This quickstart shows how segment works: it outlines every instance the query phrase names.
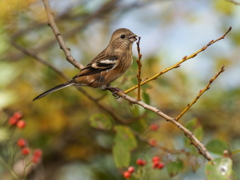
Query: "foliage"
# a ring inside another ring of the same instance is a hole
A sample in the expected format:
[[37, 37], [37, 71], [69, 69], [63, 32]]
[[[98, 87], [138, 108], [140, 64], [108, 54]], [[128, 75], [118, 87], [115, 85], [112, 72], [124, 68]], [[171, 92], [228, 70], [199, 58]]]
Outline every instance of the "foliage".
[[[0, 59], [0, 116], [1, 120], [0, 133], [1, 147], [5, 147], [4, 143], [12, 142], [9, 148], [15, 149], [13, 133], [6, 121], [17, 110], [22, 109], [27, 125], [21, 135], [33, 146], [44, 150], [44, 157], [42, 163], [45, 170], [46, 179], [66, 180], [69, 175], [73, 178], [96, 179], [123, 179], [124, 172], [128, 171], [129, 166], [134, 166], [135, 171], [130, 175], [132, 179], [189, 179], [193, 176], [197, 179], [237, 179], [240, 175], [238, 170], [240, 166], [238, 161], [239, 145], [239, 78], [239, 25], [237, 16], [240, 6], [223, 0], [194, 2], [189, 0], [177, 2], [165, 1], [91, 1], [65, 2], [50, 1], [56, 22], [67, 45], [75, 59], [85, 65], [102, 50], [108, 41], [113, 30], [122, 26], [130, 29], [141, 37], [142, 69], [141, 76], [143, 81], [180, 61], [185, 55], [194, 53], [212, 39], [216, 39], [226, 32], [227, 28], [231, 25], [234, 29], [221, 41], [212, 45], [206, 50], [194, 58], [143, 86], [141, 97], [142, 101], [161, 110], [172, 117], [176, 117], [197, 95], [200, 89], [204, 88], [210, 79], [220, 68], [224, 63], [226, 70], [212, 85], [210, 89], [186, 112], [179, 122], [194, 134], [196, 138], [202, 142], [215, 160], [207, 162], [187, 137], [177, 128], [154, 113], [120, 98], [116, 99], [108, 92], [97, 89], [83, 88], [93, 99], [89, 99], [84, 93], [78, 92], [73, 86], [50, 95], [38, 101], [32, 102], [33, 97], [54, 86], [65, 82], [62, 76], [47, 66], [38, 62], [36, 57], [32, 57], [21, 52], [14, 43], [31, 52], [58, 69], [68, 77], [72, 77], [78, 73], [67, 61], [46, 21], [45, 11], [42, 4], [34, 1], [26, 1], [22, 3], [12, 0], [0, 2], [2, 9], [0, 13]], [[111, 84], [125, 90], [137, 84], [138, 67], [135, 61], [131, 68], [125, 75]], [[153, 168], [152, 159], [156, 155], [160, 157], [165, 166], [162, 170]], [[28, 179], [34, 179], [43, 166], [37, 166], [35, 173], [30, 174]], [[143, 167], [135, 162], [139, 159], [143, 159], [146, 163]], [[7, 158], [6, 153], [11, 152], [1, 148], [2, 157]], [[1, 163], [0, 174], [5, 174], [10, 171], [6, 171]], [[133, 46], [134, 60], [138, 59], [135, 45]], [[128, 93], [132, 97], [137, 98], [137, 90]], [[158, 124], [157, 128], [152, 128], [152, 124]], [[101, 103], [106, 109], [96, 104]], [[223, 153], [228, 150], [227, 156]]]

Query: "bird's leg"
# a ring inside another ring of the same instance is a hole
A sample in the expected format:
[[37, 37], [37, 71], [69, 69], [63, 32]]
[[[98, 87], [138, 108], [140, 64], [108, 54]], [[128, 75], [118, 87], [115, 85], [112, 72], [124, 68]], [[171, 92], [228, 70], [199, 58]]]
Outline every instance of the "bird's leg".
[[115, 87], [111, 87], [109, 83], [104, 89], [104, 90], [108, 90], [112, 92], [112, 95], [117, 99], [121, 97], [116, 93], [119, 91], [123, 91], [119, 88]]

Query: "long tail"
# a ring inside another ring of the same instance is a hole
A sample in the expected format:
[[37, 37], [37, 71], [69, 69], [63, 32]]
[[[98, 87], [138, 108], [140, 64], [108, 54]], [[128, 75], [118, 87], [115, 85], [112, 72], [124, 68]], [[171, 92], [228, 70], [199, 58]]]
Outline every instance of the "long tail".
[[66, 82], [68, 83], [61, 84], [53, 88], [48, 90], [45, 92], [41, 94], [32, 100], [34, 101], [38, 99], [42, 98], [47, 95], [51, 93], [59, 90], [72, 85], [75, 83], [72, 82]]

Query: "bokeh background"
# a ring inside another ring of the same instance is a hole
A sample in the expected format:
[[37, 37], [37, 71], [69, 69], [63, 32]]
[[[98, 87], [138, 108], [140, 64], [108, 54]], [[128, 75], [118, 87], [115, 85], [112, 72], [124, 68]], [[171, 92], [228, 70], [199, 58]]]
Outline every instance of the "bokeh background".
[[[141, 49], [143, 65], [142, 72], [143, 79], [149, 77], [178, 62], [183, 56], [192, 54], [206, 45], [210, 40], [220, 38], [231, 25], [233, 30], [222, 40], [214, 44], [194, 58], [182, 64], [180, 68], [174, 69], [143, 87], [150, 98], [150, 104], [157, 107], [169, 115], [174, 117], [178, 115], [185, 106], [195, 98], [199, 91], [205, 87], [210, 79], [225, 65], [226, 71], [213, 83], [211, 87], [189, 111], [180, 119], [183, 125], [195, 117], [203, 129], [203, 141], [205, 145], [209, 140], [218, 139], [228, 144], [231, 150], [240, 149], [239, 133], [240, 107], [240, 4], [223, 0], [116, 0], [71, 0], [65, 1], [51, 0], [51, 7], [55, 14], [56, 22], [63, 36], [75, 59], [85, 65], [101, 51], [106, 47], [112, 32], [116, 29], [121, 27], [128, 28], [141, 37]], [[90, 117], [97, 113], [108, 114], [94, 102], [73, 87], [66, 88], [37, 101], [32, 102], [33, 98], [48, 89], [66, 81], [60, 75], [34, 58], [23, 53], [16, 48], [16, 44], [40, 57], [66, 74], [70, 78], [77, 74], [78, 70], [68, 63], [50, 28], [46, 23], [46, 15], [42, 2], [37, 0], [31, 0], [20, 3], [16, 0], [0, 1], [1, 8], [0, 17], [0, 114], [3, 118], [9, 116], [16, 111], [22, 111], [27, 124], [22, 134], [33, 148], [41, 148], [44, 154], [42, 165], [29, 175], [29, 179], [75, 180], [79, 179], [90, 180], [101, 180], [124, 179], [114, 163], [112, 149], [115, 133], [111, 131], [104, 131], [92, 128], [89, 122]], [[109, 92], [85, 87], [84, 90], [101, 104], [126, 122], [133, 121], [129, 126], [142, 133], [153, 122], [160, 125], [159, 130], [151, 135], [163, 146], [173, 149], [184, 149], [184, 135], [179, 129], [157, 116], [120, 99], [116, 100]], [[127, 89], [136, 84], [137, 66], [134, 62], [132, 67], [127, 73], [112, 84], [122, 89]], [[165, 153], [150, 147], [140, 141], [136, 150], [132, 152], [132, 162], [133, 166], [136, 158], [142, 157], [157, 151], [166, 160], [171, 152]], [[205, 179], [204, 164], [194, 173], [188, 164], [181, 173], [171, 179]], [[160, 171], [148, 173], [143, 179], [170, 179], [166, 169]], [[235, 170], [240, 169], [239, 155], [235, 155], [233, 166]], [[137, 53], [135, 44], [132, 49], [136, 60]], [[136, 91], [129, 94], [136, 98]], [[5, 173], [4, 167], [0, 167], [0, 172]], [[235, 174], [240, 178], [239, 170]], [[113, 119], [114, 124], [120, 123]]]

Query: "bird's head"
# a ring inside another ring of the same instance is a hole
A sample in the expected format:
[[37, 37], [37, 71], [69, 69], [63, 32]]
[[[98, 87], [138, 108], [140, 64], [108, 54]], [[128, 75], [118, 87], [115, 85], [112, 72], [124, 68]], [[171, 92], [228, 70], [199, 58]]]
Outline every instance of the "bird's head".
[[116, 48], [127, 49], [127, 48], [131, 48], [132, 43], [136, 41], [138, 36], [128, 29], [124, 28], [119, 28], [121, 29], [117, 29], [112, 35], [110, 43], [112, 45]]

